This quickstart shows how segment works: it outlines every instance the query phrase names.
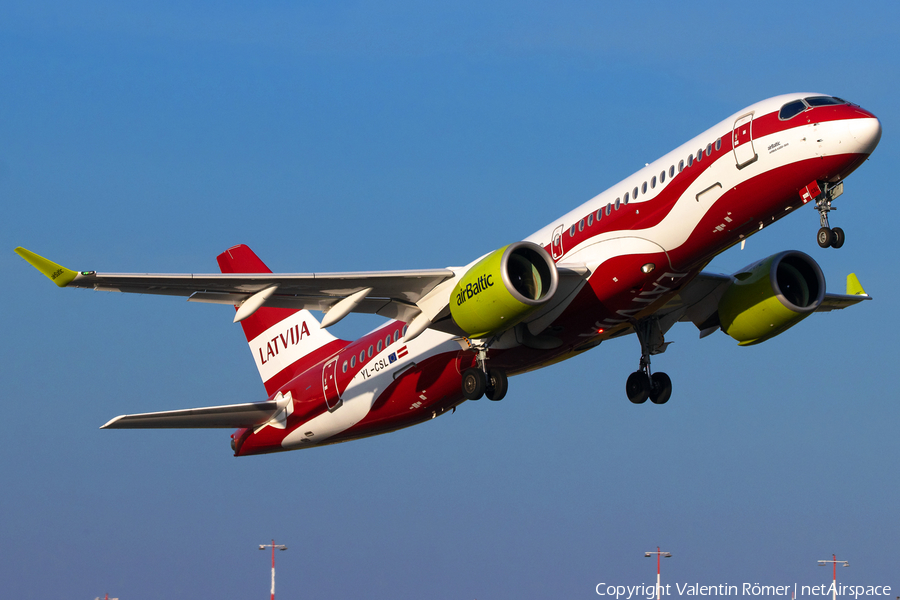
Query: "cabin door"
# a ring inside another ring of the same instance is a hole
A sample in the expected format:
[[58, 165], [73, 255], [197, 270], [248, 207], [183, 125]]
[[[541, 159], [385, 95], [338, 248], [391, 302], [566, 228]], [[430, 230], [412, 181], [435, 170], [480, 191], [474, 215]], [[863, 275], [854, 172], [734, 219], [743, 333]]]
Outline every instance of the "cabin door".
[[753, 146], [752, 125], [753, 113], [751, 112], [738, 118], [735, 122], [733, 130], [733, 150], [737, 168], [741, 169], [756, 161], [758, 157]]
[[323, 371], [323, 390], [327, 408], [331, 413], [342, 405], [342, 401], [339, 394], [336, 380], [337, 376], [337, 372], [338, 356], [324, 364]]
[[558, 260], [562, 257], [564, 253], [562, 241], [563, 229], [563, 225], [561, 225], [556, 228], [552, 234], [551, 243], [551, 255], [554, 260]]

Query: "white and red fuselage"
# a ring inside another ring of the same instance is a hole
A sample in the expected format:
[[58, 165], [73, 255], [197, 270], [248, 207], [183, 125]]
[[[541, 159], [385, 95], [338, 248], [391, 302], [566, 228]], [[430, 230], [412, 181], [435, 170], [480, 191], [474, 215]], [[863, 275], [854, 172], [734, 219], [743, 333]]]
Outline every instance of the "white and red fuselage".
[[[858, 106], [818, 94], [793, 94], [767, 99], [738, 112], [526, 238], [544, 248], [556, 263], [583, 265], [590, 274], [578, 285], [559, 290], [552, 303], [526, 324], [533, 333], [548, 332], [561, 343], [549, 349], [502, 339], [488, 349], [490, 363], [512, 375], [553, 363], [598, 345], [601, 341], [630, 332], [636, 320], [659, 309], [689, 283], [714, 256], [805, 204], [811, 197], [803, 194], [810, 183], [842, 181], [870, 155], [881, 137], [879, 119]], [[289, 406], [281, 423], [241, 429], [232, 436], [235, 455], [251, 455], [340, 442], [387, 432], [434, 418], [464, 402], [461, 386], [462, 373], [478, 362], [467, 338], [430, 329], [406, 341], [404, 322], [391, 321], [354, 342], [333, 338], [307, 310], [268, 309], [267, 317], [241, 322], [271, 400], [288, 398]], [[241, 272], [238, 266], [230, 266], [219, 256], [223, 271]]]

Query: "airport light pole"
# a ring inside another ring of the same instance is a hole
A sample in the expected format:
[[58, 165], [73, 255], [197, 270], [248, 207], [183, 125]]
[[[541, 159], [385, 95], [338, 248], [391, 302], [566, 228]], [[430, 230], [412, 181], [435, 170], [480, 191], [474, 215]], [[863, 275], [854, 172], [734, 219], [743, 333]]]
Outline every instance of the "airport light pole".
[[836, 559], [836, 555], [833, 554], [833, 558], [831, 561], [825, 560], [819, 560], [818, 563], [819, 566], [825, 566], [829, 563], [833, 563], [833, 584], [832, 588], [833, 592], [833, 600], [836, 600], [836, 592], [837, 588], [836, 581], [836, 567], [838, 563], [842, 563], [843, 567], [849, 567], [849, 561], [841, 561]]
[[276, 545], [273, 539], [271, 544], [267, 544], [259, 545], [259, 550], [263, 550], [268, 547], [272, 547], [272, 556], [271, 579], [271, 600], [274, 600], [275, 596], [275, 549], [282, 551], [288, 550], [286, 545]]
[[657, 557], [657, 579], [656, 590], [657, 594], [656, 596], [657, 600], [660, 600], [661, 585], [660, 584], [660, 557], [663, 556], [668, 558], [672, 556], [671, 552], [666, 552], [660, 551], [660, 547], [657, 547], [657, 551], [653, 552], [645, 552], [645, 557], [650, 557], [655, 554]]

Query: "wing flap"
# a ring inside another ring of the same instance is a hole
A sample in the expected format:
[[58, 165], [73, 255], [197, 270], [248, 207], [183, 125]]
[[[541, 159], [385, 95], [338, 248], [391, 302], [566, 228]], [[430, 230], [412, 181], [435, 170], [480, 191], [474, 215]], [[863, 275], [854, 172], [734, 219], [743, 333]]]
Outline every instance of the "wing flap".
[[455, 273], [448, 269], [427, 270], [307, 274], [271, 274], [267, 273], [221, 274], [199, 274], [81, 273], [70, 281], [66, 286], [106, 291], [118, 291], [134, 293], [150, 293], [180, 296], [188, 296], [200, 292], [230, 293], [251, 295], [274, 285], [278, 285], [278, 296], [290, 295], [311, 296], [334, 300], [350, 295], [364, 288], [373, 288], [369, 296], [395, 298], [414, 303], [441, 282], [452, 277]]

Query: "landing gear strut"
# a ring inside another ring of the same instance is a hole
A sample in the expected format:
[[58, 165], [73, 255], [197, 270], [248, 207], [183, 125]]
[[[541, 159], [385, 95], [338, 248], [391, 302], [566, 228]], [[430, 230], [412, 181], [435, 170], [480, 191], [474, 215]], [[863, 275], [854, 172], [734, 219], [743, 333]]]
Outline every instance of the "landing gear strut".
[[823, 248], [833, 247], [834, 248], [839, 248], [843, 246], [845, 239], [844, 231], [840, 227], [830, 228], [828, 214], [832, 210], [837, 210], [832, 205], [833, 200], [839, 196], [842, 192], [843, 186], [842, 182], [831, 186], [825, 185], [825, 191], [818, 196], [815, 201], [815, 207], [819, 214], [820, 218], [820, 228], [817, 234], [817, 241], [819, 246]]
[[639, 368], [636, 372], [630, 374], [626, 382], [626, 393], [630, 401], [635, 404], [643, 404], [648, 398], [655, 404], [664, 404], [669, 400], [672, 390], [672, 385], [670, 377], [663, 372], [651, 373], [650, 364], [650, 355], [664, 352], [668, 344], [664, 340], [657, 319], [651, 317], [635, 323], [634, 328], [641, 345], [641, 356]]
[[487, 351], [485, 346], [476, 346], [478, 366], [467, 369], [463, 374], [462, 383], [463, 396], [469, 400], [477, 400], [484, 396], [493, 401], [498, 401], [504, 398], [508, 389], [508, 379], [504, 370], [497, 368], [487, 369]]

